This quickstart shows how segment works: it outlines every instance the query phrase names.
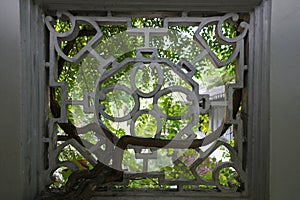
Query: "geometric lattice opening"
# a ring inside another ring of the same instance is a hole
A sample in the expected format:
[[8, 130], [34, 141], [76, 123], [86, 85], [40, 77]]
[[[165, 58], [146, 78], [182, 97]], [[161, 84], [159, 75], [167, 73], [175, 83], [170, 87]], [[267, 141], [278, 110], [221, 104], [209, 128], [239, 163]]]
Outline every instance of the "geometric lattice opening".
[[[230, 13], [222, 16], [200, 17], [133, 18], [112, 16], [81, 16], [66, 12], [57, 12], [56, 16], [47, 16], [45, 20], [49, 33], [49, 108], [50, 112], [49, 135], [44, 139], [48, 146], [49, 168], [44, 172], [50, 176], [54, 170], [58, 178], [69, 169], [68, 179], [60, 182], [61, 191], [50, 191], [49, 195], [65, 197], [76, 194], [81, 198], [90, 198], [97, 191], [105, 195], [118, 191], [138, 190], [143, 189], [147, 191], [164, 190], [190, 195], [189, 191], [200, 192], [204, 191], [240, 193], [245, 191], [247, 180], [244, 152], [246, 148], [244, 122], [240, 114], [246, 112], [244, 105], [247, 94], [245, 82], [248, 64], [245, 55], [249, 26], [248, 22], [238, 14]], [[54, 184], [50, 177], [48, 185]], [[68, 169], [58, 168], [65, 165]]]

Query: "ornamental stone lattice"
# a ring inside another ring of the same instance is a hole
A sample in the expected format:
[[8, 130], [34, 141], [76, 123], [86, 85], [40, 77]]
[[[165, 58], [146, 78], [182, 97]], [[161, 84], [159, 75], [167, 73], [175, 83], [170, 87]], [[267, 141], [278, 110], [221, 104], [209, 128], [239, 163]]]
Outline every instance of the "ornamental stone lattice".
[[[106, 17], [84, 16], [75, 16], [68, 12], [58, 12], [56, 16], [47, 16], [45, 20], [49, 33], [49, 61], [47, 65], [49, 72], [49, 105], [50, 113], [48, 134], [44, 139], [46, 154], [44, 176], [53, 196], [60, 194], [62, 198], [72, 195], [79, 194], [90, 196], [96, 191], [103, 195], [110, 195], [115, 192], [145, 188], [140, 185], [133, 187], [131, 183], [137, 180], [153, 180], [156, 190], [163, 190], [190, 195], [187, 191], [200, 192], [210, 191], [238, 193], [244, 191], [247, 184], [245, 154], [247, 147], [244, 140], [246, 135], [241, 114], [244, 110], [242, 99], [246, 92], [244, 83], [247, 67], [244, 55], [249, 25], [237, 14], [231, 13], [223, 16], [205, 17], [168, 17], [163, 19], [162, 27], [142, 28], [133, 27], [132, 18], [111, 16], [111, 12]], [[211, 108], [209, 94], [201, 92], [203, 87], [196, 77], [200, 72], [196, 66], [205, 60], [218, 69], [222, 69], [229, 64], [234, 64], [235, 74], [234, 82], [226, 86], [225, 98], [226, 112], [220, 126], [207, 132], [204, 137], [200, 137], [195, 128], [201, 125], [200, 117], [208, 114]], [[156, 41], [152, 38], [166, 38], [175, 37], [179, 43], [182, 38], [191, 36], [181, 33], [180, 39], [172, 27], [193, 26], [193, 49], [183, 48], [190, 56], [185, 53], [176, 55], [176, 59], [169, 58], [165, 52], [173, 43], [164, 39]], [[203, 28], [214, 27], [216, 40], [223, 46], [232, 46], [232, 54], [224, 60], [211, 48], [208, 41], [202, 37]], [[87, 87], [83, 90], [79, 84], [70, 85], [67, 79], [61, 81], [60, 76], [75, 66], [80, 66], [70, 79], [82, 80]], [[227, 149], [229, 159], [225, 161], [213, 161], [213, 167], [207, 167], [212, 154], [220, 148]], [[162, 100], [171, 99], [172, 103], [180, 101], [182, 110], [177, 114], [172, 114], [161, 105]], [[124, 27], [124, 33], [105, 40], [102, 27]], [[176, 121], [182, 124], [173, 136], [167, 134], [164, 128], [167, 121]], [[233, 37], [229, 37], [224, 34], [224, 23], [232, 23], [237, 34]], [[65, 32], [59, 32], [57, 28], [57, 18], [68, 21], [70, 26]], [[235, 176], [233, 181], [221, 182], [222, 174], [225, 169], [230, 169]], [[233, 130], [234, 143], [229, 144], [222, 137], [229, 128]], [[60, 189], [56, 189], [55, 181], [65, 175], [67, 170], [70, 176], [68, 182], [59, 185]], [[152, 119], [154, 130], [141, 129], [144, 118]], [[87, 42], [75, 51], [73, 46], [77, 38], [85, 38]], [[211, 172], [211, 178], [207, 179], [203, 175], [204, 168]], [[134, 162], [127, 166], [129, 156], [134, 156]], [[122, 45], [134, 37], [126, 46]], [[147, 190], [154, 190], [148, 184]], [[78, 156], [72, 157], [70, 151]], [[70, 112], [77, 117], [70, 117]], [[135, 46], [135, 42], [141, 44]], [[133, 165], [139, 166], [134, 169]]]

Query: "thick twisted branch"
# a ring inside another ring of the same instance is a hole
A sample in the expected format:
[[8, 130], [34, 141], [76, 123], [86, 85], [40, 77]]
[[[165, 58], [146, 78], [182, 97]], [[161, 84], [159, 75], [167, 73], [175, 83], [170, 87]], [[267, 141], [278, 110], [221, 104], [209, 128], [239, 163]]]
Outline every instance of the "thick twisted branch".
[[[123, 171], [121, 171], [121, 164], [123, 157], [123, 152], [129, 145], [146, 147], [148, 148], [152, 147], [157, 148], [181, 148], [188, 149], [186, 148], [195, 149], [201, 147], [205, 139], [197, 139], [190, 141], [185, 141], [167, 140], [156, 138], [143, 138], [131, 136], [123, 136], [118, 140], [115, 148], [113, 161], [118, 170], [112, 168], [101, 163], [97, 163], [92, 170], [76, 171], [71, 174], [63, 190], [56, 193], [52, 193], [47, 196], [47, 195], [42, 199], [50, 199], [48, 200], [57, 199], [90, 199], [92, 196], [96, 188], [102, 185], [113, 182], [122, 181], [123, 175]], [[77, 132], [76, 126], [69, 121], [66, 123], [59, 123], [60, 126], [68, 136], [64, 137], [60, 139], [66, 139], [73, 138], [83, 145]], [[56, 99], [54, 88], [50, 88], [50, 108], [53, 116], [57, 118], [60, 117], [60, 106]], [[233, 116], [235, 116], [238, 112], [241, 100], [241, 91], [235, 91], [233, 98]], [[71, 51], [76, 41], [76, 39], [67, 43], [63, 50], [66, 55]], [[83, 36], [95, 35], [96, 34], [94, 30], [81, 30], [78, 35], [78, 37]], [[58, 77], [61, 73], [65, 62], [62, 58], [58, 58]], [[114, 143], [113, 137], [110, 136], [114, 135], [108, 130], [104, 129], [104, 134], [108, 136], [110, 141]], [[230, 126], [230, 124], [224, 124], [220, 135], [223, 135]]]
[[[67, 123], [58, 123], [58, 124], [63, 131], [68, 135], [68, 138], [73, 138], [83, 146], [84, 146], [82, 141], [78, 135], [76, 126], [75, 126], [69, 119]], [[56, 99], [55, 90], [54, 88], [50, 88], [50, 109], [52, 114], [55, 118], [59, 118], [60, 116], [61, 107]], [[88, 36], [92, 36], [96, 34], [96, 30], [91, 30], [84, 29], [80, 30], [77, 37]], [[63, 51], [67, 56], [74, 46], [76, 39], [73, 40], [68, 42], [64, 48]], [[58, 60], [58, 78], [61, 74], [65, 61], [61, 56]]]

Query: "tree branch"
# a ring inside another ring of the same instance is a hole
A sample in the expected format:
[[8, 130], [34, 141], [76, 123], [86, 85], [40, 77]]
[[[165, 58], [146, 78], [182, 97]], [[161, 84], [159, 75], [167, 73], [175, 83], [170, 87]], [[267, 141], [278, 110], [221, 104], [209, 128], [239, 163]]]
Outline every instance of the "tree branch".
[[[60, 127], [69, 137], [73, 138], [83, 146], [84, 146], [82, 141], [78, 135], [77, 129], [75, 125], [71, 122], [70, 123], [69, 119], [67, 123], [57, 123]], [[55, 118], [59, 118], [60, 116], [61, 107], [56, 99], [55, 90], [54, 88], [50, 88], [50, 109], [52, 114]], [[79, 37], [86, 36], [92, 36], [96, 34], [96, 32], [94, 29], [92, 30], [83, 29], [79, 31], [77, 38]], [[76, 39], [73, 40], [68, 42], [64, 48], [63, 51], [67, 56], [74, 46]], [[58, 78], [61, 74], [65, 61], [61, 56], [58, 60]]]
[[[43, 199], [47, 199], [51, 200], [58, 199], [90, 199], [92, 196], [96, 188], [107, 183], [122, 181], [123, 177], [123, 171], [121, 171], [121, 165], [123, 158], [123, 151], [130, 145], [151, 148], [166, 148], [189, 149], [195, 149], [201, 147], [205, 139], [185, 140], [167, 140], [156, 138], [143, 138], [132, 136], [122, 136], [117, 142], [113, 157], [113, 166], [118, 167], [115, 169], [98, 162], [92, 170], [76, 171], [71, 174], [63, 190], [56, 193], [51, 192], [48, 196], [44, 196]], [[68, 136], [61, 137], [61, 139], [73, 138], [83, 145], [81, 140], [77, 132], [75, 125], [68, 121], [68, 123], [59, 123], [60, 126]], [[53, 116], [57, 118], [60, 117], [60, 106], [56, 99], [54, 88], [50, 88], [50, 108]], [[233, 95], [233, 117], [236, 116], [239, 109], [242, 94], [240, 90], [236, 90]], [[66, 55], [71, 51], [76, 41], [76, 39], [67, 43], [63, 50]], [[95, 35], [96, 34], [95, 30], [80, 30], [78, 37], [83, 36]], [[58, 76], [61, 74], [65, 61], [60, 57], [58, 60]], [[103, 129], [104, 133], [113, 144], [114, 142], [113, 134], [107, 129]], [[221, 137], [232, 124], [224, 124], [220, 135]]]
[[87, 200], [91, 198], [96, 188], [105, 184], [115, 182], [119, 182], [123, 180], [123, 171], [119, 171], [103, 164], [103, 163], [98, 162], [95, 167], [91, 170], [76, 171], [71, 174], [63, 190], [59, 190], [55, 192], [50, 191], [41, 196], [40, 199], [47, 200], [71, 200], [75, 199], [82, 200]]

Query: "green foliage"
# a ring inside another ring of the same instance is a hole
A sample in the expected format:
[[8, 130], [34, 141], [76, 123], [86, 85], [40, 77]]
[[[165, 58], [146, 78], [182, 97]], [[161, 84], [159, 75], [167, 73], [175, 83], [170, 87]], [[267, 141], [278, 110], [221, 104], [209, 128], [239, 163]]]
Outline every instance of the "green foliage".
[[199, 118], [200, 124], [200, 128], [199, 126], [200, 131], [201, 131], [206, 134], [209, 134], [211, 131], [211, 129], [209, 125], [209, 115], [207, 114], [203, 114], [205, 115], [200, 115]]
[[154, 138], [155, 134], [157, 130], [157, 125], [156, 120], [152, 115], [148, 114], [142, 114], [137, 120], [135, 124], [135, 132], [136, 136], [148, 138]]
[[148, 93], [152, 91], [157, 87], [158, 75], [157, 70], [147, 64], [141, 69], [138, 70], [136, 75], [135, 77], [136, 85], [139, 90], [144, 93]]
[[[75, 163], [79, 170], [85, 170], [92, 169], [93, 167], [74, 147], [70, 145], [66, 145], [62, 150], [58, 156], [58, 160], [61, 162], [68, 161]], [[54, 181], [50, 186], [50, 188], [60, 188], [65, 185], [68, 179], [72, 172], [68, 167], [62, 166], [53, 172], [53, 175]]]
[[69, 31], [72, 25], [72, 23], [68, 21], [63, 20], [59, 18], [58, 20], [57, 18], [56, 24], [54, 26], [55, 30], [60, 33], [63, 33]]
[[63, 167], [58, 168], [53, 174], [54, 181], [53, 182], [49, 187], [52, 188], [60, 188], [65, 185], [67, 181], [69, 176], [71, 175], [72, 171], [68, 169], [69, 168], [63, 166]]
[[158, 106], [163, 112], [165, 114], [169, 116], [175, 117], [176, 116], [182, 116], [187, 113], [187, 112], [192, 105], [192, 102], [187, 101], [187, 96], [184, 94], [180, 92], [172, 92], [172, 93], [165, 95], [160, 98], [158, 102], [159, 105]]
[[[218, 86], [222, 85], [226, 83], [234, 82], [236, 61], [233, 62], [219, 69], [215, 69], [209, 59], [202, 59], [202, 64], [198, 65], [197, 72], [195, 76], [200, 79], [207, 79], [203, 82], [208, 89]], [[210, 25], [203, 28], [200, 34], [203, 39], [204, 39], [211, 49], [221, 61], [225, 61], [229, 59], [232, 54], [234, 47], [231, 45], [227, 45], [220, 43], [215, 34], [216, 30], [216, 25]], [[222, 28], [222, 32], [226, 38], [232, 38], [236, 37], [237, 33], [237, 25], [229, 23], [230, 22], [225, 22]], [[212, 67], [206, 67], [210, 65]]]
[[128, 186], [126, 187], [131, 188], [161, 188], [161, 186], [158, 182], [158, 178], [140, 178], [142, 179], [138, 179], [130, 180]]
[[132, 26], [136, 28], [158, 28], [163, 26], [163, 20], [160, 18], [132, 18]]
[[175, 164], [172, 166], [167, 166], [161, 169], [161, 171], [164, 171], [166, 177], [164, 178], [174, 180], [178, 179], [185, 180], [190, 180], [194, 179], [194, 177], [190, 170], [187, 166], [180, 162], [176, 164]]
[[[233, 50], [233, 46], [231, 45], [227, 45], [220, 43], [215, 34], [216, 30], [216, 25], [210, 25], [206, 27], [205, 27], [202, 29], [200, 34], [201, 36], [207, 43], [211, 49], [216, 54], [218, 58], [222, 61], [228, 60], [228, 59], [231, 55]], [[225, 37], [231, 38], [235, 38], [237, 34], [237, 25], [228, 23], [228, 22], [223, 23], [222, 32], [223, 33]]]
[[[94, 82], [100, 75], [96, 67], [101, 63], [91, 56], [87, 56], [79, 63], [75, 65], [64, 61], [63, 68], [59, 77], [59, 82], [66, 82], [69, 87], [69, 99], [82, 99], [85, 92], [93, 92], [95, 83]], [[102, 42], [95, 48], [99, 52], [103, 52], [103, 57], [107, 58], [111, 55], [116, 56], [118, 63], [129, 57], [135, 57], [135, 51], [136, 47], [143, 46], [144, 38], [137, 36], [133, 37], [125, 33], [126, 26], [101, 26], [101, 30], [103, 34]], [[199, 53], [194, 46], [190, 44], [190, 40], [195, 31], [195, 27], [185, 27], [177, 26], [172, 27], [168, 37], [160, 39], [154, 37], [150, 39], [150, 45], [163, 47], [170, 44], [175, 44], [174, 49], [166, 48], [162, 48], [158, 50], [159, 56], [170, 60], [176, 64], [182, 56], [189, 60]], [[219, 69], [214, 68], [209, 59], [204, 59], [196, 65], [198, 71], [195, 76], [198, 82], [200, 81], [207, 89], [227, 83], [234, 82], [235, 72], [235, 62], [231, 63], [224, 67]], [[119, 91], [107, 93], [106, 98], [102, 103], [106, 106], [105, 112], [110, 115], [120, 117], [126, 115], [132, 110], [134, 103], [133, 98], [125, 92]], [[180, 157], [183, 159], [172, 166], [166, 166], [160, 167], [160, 171], [164, 171], [167, 179], [195, 179], [194, 175], [190, 172], [189, 163], [198, 157], [194, 150], [188, 150]], [[191, 106], [191, 102], [187, 101], [185, 94], [177, 94], [175, 97], [170, 94], [162, 96], [159, 100], [158, 107], [166, 114], [170, 116], [181, 116], [185, 114]], [[234, 46], [226, 45], [219, 43], [215, 34], [215, 25], [209, 25], [202, 30], [201, 35], [222, 62], [226, 60], [231, 56]], [[146, 93], [152, 91], [157, 85], [158, 76], [156, 70], [146, 66], [143, 70], [139, 70], [137, 74], [136, 79], [138, 89]], [[135, 130], [136, 136], [149, 137], [154, 137], [157, 128], [157, 124], [154, 117], [149, 114], [145, 114], [140, 116], [136, 122]], [[171, 120], [163, 119], [162, 138], [167, 139], [172, 139], [190, 122], [190, 118], [179, 120]], [[68, 106], [69, 113], [68, 114], [69, 120], [79, 126], [93, 122], [93, 117], [87, 117], [81, 106]], [[130, 71], [134, 65], [130, 64], [116, 74], [105, 82], [102, 87], [117, 84], [122, 84], [130, 87]], [[69, 160], [76, 163], [81, 170], [86, 169], [79, 161], [84, 160], [83, 156], [78, 153], [74, 148], [67, 146], [60, 154], [58, 160], [63, 161]], [[171, 70], [169, 66], [162, 66], [164, 75], [166, 79], [163, 87], [167, 87], [171, 85], [179, 85], [191, 89], [186, 82]], [[207, 158], [197, 169], [201, 178], [208, 180], [212, 180], [212, 169], [216, 166], [217, 162], [216, 158]], [[130, 171], [141, 171], [142, 167], [142, 163], [136, 161], [133, 150], [124, 150], [123, 166]], [[143, 179], [131, 180], [127, 187], [132, 188], [154, 188], [169, 187], [159, 185], [158, 180], [154, 178], [145, 178]], [[133, 27], [143, 28], [148, 27], [162, 27], [163, 20], [158, 18], [133, 18], [132, 23]], [[225, 187], [231, 182], [237, 185], [240, 185], [236, 179], [236, 172], [231, 168], [226, 168], [220, 172], [220, 181]], [[77, 37], [68, 55], [71, 58], [82, 49], [94, 36], [82, 36]], [[194, 131], [200, 130], [206, 134], [211, 132], [209, 124], [209, 114], [199, 115], [199, 122], [198, 127], [194, 127]], [[117, 126], [109, 120], [102, 118], [105, 125], [119, 137], [129, 134], [123, 126]], [[53, 187], [59, 187], [64, 185], [71, 172], [68, 168], [64, 168], [60, 170], [61, 177], [55, 182]], [[223, 32], [226, 37], [232, 38], [236, 36], [236, 25], [225, 23], [223, 26]], [[65, 32], [69, 30], [71, 26], [70, 22], [65, 22], [59, 19], [54, 28], [59, 32]], [[93, 144], [97, 144], [97, 137], [91, 132], [85, 134], [82, 138]], [[79, 30], [93, 30], [87, 25], [81, 25]], [[56, 89], [56, 99], [60, 102], [60, 89]], [[61, 49], [65, 48], [69, 44], [66, 42], [61, 42]], [[228, 152], [224, 152], [223, 158], [231, 157]], [[117, 34], [122, 34], [122, 40], [118, 41]], [[151, 109], [151, 105], [146, 105], [147, 109]], [[90, 170], [93, 167], [87, 162]], [[173, 150], [168, 150], [171, 156]], [[115, 45], [116, 39], [119, 45]], [[185, 186], [190, 189], [193, 186]], [[185, 50], [180, 53], [179, 50]]]
[[235, 185], [239, 187], [240, 185], [240, 183], [238, 179], [238, 175], [235, 169], [231, 167], [227, 167], [229, 168], [222, 168], [224, 169], [220, 170], [219, 177], [220, 184], [224, 186], [231, 187]]

